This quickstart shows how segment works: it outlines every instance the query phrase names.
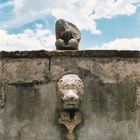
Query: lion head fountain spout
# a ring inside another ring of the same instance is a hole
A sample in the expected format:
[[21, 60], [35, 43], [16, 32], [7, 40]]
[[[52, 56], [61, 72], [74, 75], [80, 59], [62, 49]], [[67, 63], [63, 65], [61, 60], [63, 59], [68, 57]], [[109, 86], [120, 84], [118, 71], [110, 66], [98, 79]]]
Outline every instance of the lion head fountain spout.
[[67, 74], [69, 75], [65, 75], [59, 80], [57, 85], [58, 91], [57, 93], [60, 99], [61, 99], [63, 103], [63, 107], [66, 109], [78, 109], [84, 93], [84, 85], [82, 81], [79, 77], [78, 75], [72, 74]]
[[84, 93], [84, 85], [82, 81], [79, 77], [78, 75], [72, 74], [66, 74], [68, 75], [64, 75], [58, 82], [57, 87], [57, 94], [62, 101], [64, 109], [65, 110], [61, 112], [61, 115], [59, 119], [59, 123], [64, 125], [67, 129], [68, 130], [66, 135], [66, 139], [69, 140], [75, 140], [74, 130], [76, 126], [80, 124], [82, 121], [82, 114], [79, 110], [80, 102], [82, 101], [82, 97]]

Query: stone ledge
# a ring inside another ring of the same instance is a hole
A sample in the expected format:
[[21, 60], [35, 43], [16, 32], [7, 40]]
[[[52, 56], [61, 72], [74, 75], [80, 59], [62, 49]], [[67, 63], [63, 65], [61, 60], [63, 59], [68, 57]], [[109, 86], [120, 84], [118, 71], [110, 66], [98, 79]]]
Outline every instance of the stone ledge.
[[114, 57], [131, 58], [140, 58], [140, 51], [125, 51], [109, 50], [79, 50], [81, 51], [75, 50], [58, 50], [50, 51], [40, 50], [38, 51], [14, 51], [10, 52], [2, 51], [0, 53], [0, 59], [11, 58], [15, 59], [18, 58], [33, 58], [31, 59], [36, 58], [49, 58], [53, 56], [63, 56], [80, 57]]

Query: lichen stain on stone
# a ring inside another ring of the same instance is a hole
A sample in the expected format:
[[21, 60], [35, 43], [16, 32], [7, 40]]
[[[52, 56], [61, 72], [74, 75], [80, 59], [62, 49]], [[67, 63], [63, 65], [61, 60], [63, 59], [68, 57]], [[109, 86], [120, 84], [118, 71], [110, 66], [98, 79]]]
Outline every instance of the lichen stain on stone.
[[31, 120], [36, 116], [40, 109], [40, 95], [38, 91], [35, 87], [28, 85], [25, 86], [21, 85], [23, 86], [19, 86], [15, 87], [17, 88], [17, 104], [16, 115], [19, 120], [22, 120], [27, 119]]
[[84, 95], [88, 97], [84, 97], [90, 99], [89, 102], [91, 103], [93, 112], [98, 114], [101, 115], [101, 114], [108, 115], [109, 112], [115, 112], [113, 113], [112, 114], [112, 118], [117, 121], [124, 120], [132, 120], [130, 119], [134, 118], [134, 113], [136, 110], [135, 103], [136, 101], [135, 96], [135, 87], [133, 83], [127, 83], [109, 84], [103, 84], [98, 81], [88, 79], [90, 80], [89, 84], [85, 87], [86, 91], [84, 91], [88, 94]]
[[140, 107], [140, 87], [137, 87], [136, 90], [136, 103], [137, 107]]
[[20, 51], [6, 52], [4, 51], [0, 52], [0, 57], [1, 59], [10, 58], [16, 59], [19, 58], [30, 58], [34, 59], [39, 58], [49, 58], [53, 56], [68, 56], [89, 57], [101, 57], [99, 58], [106, 57], [114, 57], [131, 58], [139, 58], [140, 56], [140, 52], [138, 51], [125, 51], [109, 50], [87, 50], [75, 51], [71, 50], [65, 51], [64, 50], [58, 51], [54, 50], [56, 51], [49, 51], [41, 50], [39, 51]]

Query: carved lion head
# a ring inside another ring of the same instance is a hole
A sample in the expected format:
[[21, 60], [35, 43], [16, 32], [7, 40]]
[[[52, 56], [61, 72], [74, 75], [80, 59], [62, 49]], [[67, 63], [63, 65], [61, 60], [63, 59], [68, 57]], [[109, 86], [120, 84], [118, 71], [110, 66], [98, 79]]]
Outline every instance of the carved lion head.
[[58, 81], [57, 88], [57, 93], [61, 100], [62, 100], [64, 108], [67, 109], [72, 109], [79, 108], [80, 101], [82, 100], [82, 96], [84, 93], [84, 85], [82, 81], [79, 77], [78, 75], [72, 74], [67, 74], [69, 75], [65, 75]]

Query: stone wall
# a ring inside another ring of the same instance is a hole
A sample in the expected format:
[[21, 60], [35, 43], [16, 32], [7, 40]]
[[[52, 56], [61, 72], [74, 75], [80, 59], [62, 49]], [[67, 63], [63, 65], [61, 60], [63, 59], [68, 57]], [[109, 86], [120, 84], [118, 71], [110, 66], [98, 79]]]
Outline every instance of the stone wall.
[[128, 52], [130, 51], [53, 51], [49, 52], [45, 51], [34, 51], [30, 52], [0, 52], [0, 93], [4, 92], [6, 96], [5, 106], [0, 109], [0, 140], [64, 140], [64, 136], [66, 129], [62, 126], [58, 124], [58, 118], [62, 109], [62, 105], [56, 94], [56, 84], [61, 77], [66, 74], [77, 74], [83, 80], [85, 87], [84, 91], [85, 93], [80, 109], [84, 117], [84, 121], [80, 126], [76, 128], [75, 133], [78, 140], [140, 140], [140, 52], [134, 51]]

